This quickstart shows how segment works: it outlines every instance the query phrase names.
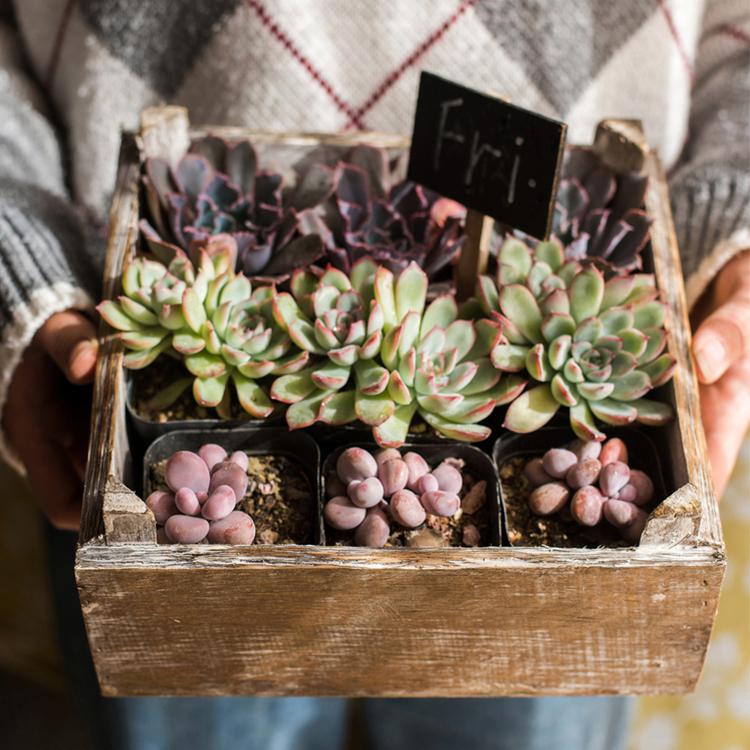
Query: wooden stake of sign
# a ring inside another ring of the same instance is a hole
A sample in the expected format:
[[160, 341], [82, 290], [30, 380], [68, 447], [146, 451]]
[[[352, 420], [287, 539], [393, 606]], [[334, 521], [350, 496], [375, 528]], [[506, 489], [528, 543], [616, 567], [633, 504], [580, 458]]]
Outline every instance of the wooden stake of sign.
[[465, 234], [466, 238], [460, 254], [457, 271], [456, 286], [456, 293], [458, 301], [462, 301], [474, 295], [478, 276], [486, 271], [488, 262], [489, 248], [489, 243], [494, 223], [493, 218], [472, 209], [468, 209], [465, 224]]

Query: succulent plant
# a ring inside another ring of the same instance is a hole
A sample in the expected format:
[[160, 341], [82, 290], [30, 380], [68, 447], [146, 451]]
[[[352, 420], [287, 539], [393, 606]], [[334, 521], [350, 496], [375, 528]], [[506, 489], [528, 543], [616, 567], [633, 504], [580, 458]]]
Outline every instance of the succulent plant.
[[230, 143], [211, 135], [193, 142], [189, 152], [172, 169], [166, 160], [155, 157], [146, 160], [141, 180], [150, 221], [144, 218], [139, 224], [144, 242], [156, 258], [167, 263], [174, 257], [187, 255], [195, 264], [200, 250], [210, 250], [217, 242], [230, 250], [235, 262], [233, 270], [240, 270], [251, 276], [284, 274], [324, 254], [320, 241], [297, 237], [297, 214], [282, 205], [282, 175], [258, 170], [256, 153], [249, 141]]
[[464, 207], [408, 181], [394, 181], [386, 150], [361, 145], [351, 149], [334, 168], [318, 162], [308, 162], [301, 171], [297, 189], [291, 198], [291, 206], [298, 210], [300, 227], [303, 232], [319, 234], [322, 239], [329, 263], [347, 274], [357, 260], [367, 256], [395, 273], [402, 271], [412, 262], [416, 262], [431, 279], [449, 264], [459, 251], [463, 241]]
[[211, 256], [201, 251], [197, 271], [185, 256], [176, 256], [167, 268], [159, 262], [139, 257], [126, 267], [122, 278], [123, 294], [115, 301], [105, 301], [97, 307], [103, 318], [118, 331], [118, 337], [130, 351], [125, 356], [125, 366], [132, 369], [145, 367], [164, 352], [180, 357], [190, 375], [169, 384], [153, 401], [163, 408], [171, 404], [192, 383], [194, 399], [202, 406], [215, 407], [222, 416], [228, 416], [230, 393], [227, 386], [231, 379], [241, 407], [253, 417], [261, 419], [271, 415], [273, 406], [265, 390], [257, 381], [267, 376], [295, 372], [307, 363], [309, 353], [297, 350], [283, 329], [275, 324], [272, 307], [276, 291], [271, 285], [253, 289], [248, 278], [231, 270], [231, 254], [226, 250]]
[[670, 380], [675, 367], [675, 359], [666, 350], [665, 305], [659, 300], [653, 276], [646, 274], [614, 275], [607, 280], [597, 267], [564, 260], [559, 244], [542, 242], [532, 251], [520, 240], [510, 239], [500, 249], [497, 286], [489, 276], [480, 277], [476, 294], [481, 309], [502, 326], [502, 338], [491, 348], [491, 361], [500, 371], [513, 373], [526, 372], [534, 385], [516, 397], [508, 408], [504, 426], [515, 432], [530, 432], [546, 424], [562, 406], [569, 409], [571, 427], [581, 439], [605, 439], [594, 419], [615, 426], [637, 421], [647, 424], [663, 424], [673, 416], [670, 405], [642, 398], [646, 393]]
[[651, 222], [642, 207], [649, 178], [645, 172], [616, 173], [605, 165], [591, 149], [576, 147], [567, 151], [557, 196], [553, 221], [553, 234], [565, 245], [565, 255], [567, 260], [597, 259], [624, 270], [641, 269], [641, 251], [648, 241]]
[[338, 382], [322, 383], [313, 379], [314, 367], [274, 381], [271, 392], [274, 397], [292, 404], [287, 411], [287, 422], [291, 428], [307, 426], [316, 421], [337, 425], [359, 420], [373, 428], [373, 434], [379, 445], [396, 447], [404, 442], [413, 417], [417, 414], [437, 432], [455, 440], [476, 441], [490, 437], [490, 429], [477, 423], [486, 418], [498, 404], [514, 398], [526, 382], [515, 376], [502, 377], [489, 360], [489, 352], [499, 339], [501, 326], [493, 321], [475, 322], [459, 319], [457, 305], [452, 295], [439, 296], [425, 308], [428, 276], [413, 262], [397, 276], [381, 265], [375, 269], [369, 321], [377, 317], [373, 332], [382, 326], [383, 336], [377, 356], [368, 358], [360, 357], [351, 367], [354, 382], [348, 388], [345, 372]]
[[451, 517], [461, 508], [462, 473], [453, 462], [447, 459], [431, 470], [426, 460], [418, 453], [410, 451], [403, 454], [390, 447], [373, 454], [361, 447], [346, 448], [339, 456], [336, 465], [336, 474], [327, 480], [326, 491], [329, 499], [324, 507], [324, 520], [335, 530], [354, 531], [355, 543], [360, 546], [383, 547], [389, 539], [392, 522], [405, 529], [415, 529], [422, 526], [429, 515]]
[[572, 518], [582, 526], [595, 527], [604, 520], [617, 528], [624, 539], [635, 545], [639, 540], [648, 517], [646, 509], [654, 497], [654, 483], [647, 474], [628, 465], [628, 452], [625, 443], [617, 437], [604, 442], [579, 440], [566, 447], [549, 449], [542, 457], [531, 459], [524, 468], [524, 474], [533, 487], [528, 500], [530, 510], [537, 515], [548, 516], [567, 510]]
[[153, 513], [158, 527], [164, 527], [159, 536], [170, 542], [192, 544], [206, 540], [211, 543], [240, 544], [252, 544], [255, 536], [255, 526], [252, 518], [245, 512], [234, 510], [245, 494], [248, 482], [247, 472], [248, 458], [244, 452], [236, 451], [229, 456], [221, 446], [214, 444], [204, 444], [197, 453], [183, 450], [175, 453], [166, 461], [165, 478], [168, 489], [153, 491], [145, 502]]

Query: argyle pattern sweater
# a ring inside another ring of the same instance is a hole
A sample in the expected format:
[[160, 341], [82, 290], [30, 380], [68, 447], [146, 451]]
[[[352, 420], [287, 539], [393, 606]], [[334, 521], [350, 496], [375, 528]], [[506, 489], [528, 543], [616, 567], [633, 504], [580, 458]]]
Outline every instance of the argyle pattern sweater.
[[598, 119], [609, 116], [640, 118], [670, 171], [671, 193], [690, 299], [694, 301], [713, 275], [733, 254], [750, 246], [750, 10], [745, 0], [271, 0], [0, 0], [0, 408], [17, 362], [39, 326], [55, 311], [92, 306], [103, 249], [91, 227], [102, 228], [114, 184], [120, 129], [137, 127], [140, 109], [167, 101], [188, 106], [193, 123], [237, 124], [274, 129], [317, 130], [369, 129], [409, 133], [420, 69], [426, 69], [478, 89], [495, 92], [520, 105], [568, 122], [570, 142], [590, 142]]

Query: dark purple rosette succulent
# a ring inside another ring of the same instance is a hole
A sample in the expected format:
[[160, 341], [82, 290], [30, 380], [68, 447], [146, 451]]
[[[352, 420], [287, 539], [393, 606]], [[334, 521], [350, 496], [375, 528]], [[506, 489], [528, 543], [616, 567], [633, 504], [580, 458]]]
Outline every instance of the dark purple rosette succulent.
[[622, 270], [641, 269], [641, 252], [648, 241], [651, 221], [642, 208], [649, 178], [642, 172], [616, 173], [602, 163], [598, 156], [589, 148], [573, 147], [567, 151], [555, 206], [553, 233], [564, 245], [567, 260], [580, 261], [589, 258], [598, 260]]
[[[302, 260], [297, 256], [302, 244], [307, 248], [311, 243], [295, 236], [297, 231], [296, 211], [284, 209], [282, 198], [283, 180], [280, 174], [258, 169], [256, 152], [248, 141], [228, 142], [212, 135], [193, 142], [189, 152], [172, 169], [164, 158], [146, 159], [141, 180], [149, 218], [141, 220], [140, 229], [147, 247], [161, 262], [168, 262], [177, 255], [185, 254], [196, 264], [201, 251], [230, 250], [238, 270], [250, 276], [287, 274]], [[318, 247], [314, 255], [322, 255], [319, 241], [312, 240]]]
[[309, 162], [300, 171], [297, 188], [291, 197], [291, 204], [299, 213], [299, 225], [302, 232], [320, 235], [327, 257], [325, 261], [348, 274], [355, 261], [367, 257], [397, 274], [414, 262], [423, 269], [431, 280], [451, 263], [460, 249], [464, 238], [464, 207], [410, 181], [393, 179], [393, 169], [384, 150], [366, 146], [356, 146], [335, 167], [319, 162]]

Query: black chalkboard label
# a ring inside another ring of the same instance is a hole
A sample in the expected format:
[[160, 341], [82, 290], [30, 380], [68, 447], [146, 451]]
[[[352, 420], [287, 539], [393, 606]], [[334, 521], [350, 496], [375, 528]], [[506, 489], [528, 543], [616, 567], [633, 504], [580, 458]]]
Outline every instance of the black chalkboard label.
[[547, 238], [550, 231], [567, 125], [457, 84], [430, 73], [422, 72], [414, 124], [408, 173], [410, 179], [503, 223], [537, 238]]

